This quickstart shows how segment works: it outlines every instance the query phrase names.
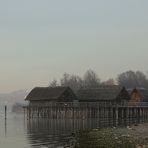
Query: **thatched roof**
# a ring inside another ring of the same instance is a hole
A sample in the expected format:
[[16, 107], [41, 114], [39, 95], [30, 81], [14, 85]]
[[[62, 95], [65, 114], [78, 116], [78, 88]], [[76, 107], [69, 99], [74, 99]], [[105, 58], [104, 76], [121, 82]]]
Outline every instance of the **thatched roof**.
[[133, 93], [138, 93], [141, 98], [140, 98], [142, 102], [148, 102], [148, 89], [142, 88], [137, 88], [133, 89], [132, 91], [130, 90], [128, 90], [132, 96]]
[[127, 100], [129, 99], [129, 95], [125, 88], [117, 85], [114, 85], [110, 86], [100, 86], [96, 88], [88, 89], [83, 89], [79, 90], [78, 95], [79, 100], [82, 101], [112, 101], [118, 99], [118, 100], [123, 99]]
[[59, 97], [64, 97], [62, 96], [68, 97], [68, 94], [71, 98], [69, 99], [76, 99], [76, 97], [72, 90], [68, 87], [52, 87], [54, 88], [50, 87], [37, 87], [33, 89], [28, 95], [25, 100], [32, 101], [41, 101], [41, 100], [43, 101], [50, 100], [48, 101], [53, 100], [57, 100], [61, 98]]

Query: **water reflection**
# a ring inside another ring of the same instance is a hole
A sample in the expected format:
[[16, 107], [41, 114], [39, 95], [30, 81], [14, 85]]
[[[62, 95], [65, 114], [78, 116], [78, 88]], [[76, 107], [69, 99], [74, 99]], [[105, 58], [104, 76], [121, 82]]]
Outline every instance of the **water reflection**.
[[5, 131], [5, 138], [7, 135], [7, 119], [6, 117], [4, 121], [5, 123], [4, 122]]
[[73, 142], [74, 140], [73, 133], [81, 129], [86, 129], [94, 127], [97, 127], [97, 121], [94, 119], [88, 120], [72, 120], [68, 119], [64, 120], [65, 119], [61, 120], [39, 119], [32, 119], [27, 122], [27, 133], [29, 142], [32, 146], [33, 148], [42, 147], [46, 147], [44, 148], [51, 147], [49, 148], [62, 147], [60, 146], [66, 147], [70, 146]]
[[104, 127], [113, 126], [113, 121], [108, 122], [108, 120], [88, 119], [89, 120], [84, 119], [78, 120], [79, 119], [75, 120], [65, 119], [67, 120], [62, 119], [58, 120], [54, 119], [55, 120], [47, 119], [33, 119], [27, 120], [25, 119], [23, 114], [10, 114], [12, 113], [8, 114], [6, 121], [4, 114], [0, 114], [0, 118], [2, 122], [0, 122], [0, 147], [5, 148], [10, 148], [8, 147], [14, 148], [18, 147], [23, 148], [55, 148], [70, 147], [74, 139], [74, 135], [73, 133], [81, 129], [88, 129], [100, 127]]

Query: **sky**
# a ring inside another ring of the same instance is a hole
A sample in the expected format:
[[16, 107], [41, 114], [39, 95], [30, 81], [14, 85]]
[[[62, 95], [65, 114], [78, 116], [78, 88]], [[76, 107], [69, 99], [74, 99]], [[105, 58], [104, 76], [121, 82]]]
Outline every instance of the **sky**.
[[140, 70], [146, 72], [148, 71], [148, 8], [147, 10], [148, 0], [68, 0], [0, 0], [0, 82], [0, 92], [8, 92], [21, 89], [31, 89], [36, 86], [47, 86], [52, 79], [60, 79], [65, 72], [82, 76], [89, 69], [94, 70], [103, 81], [109, 78], [115, 78], [118, 74], [128, 70]]

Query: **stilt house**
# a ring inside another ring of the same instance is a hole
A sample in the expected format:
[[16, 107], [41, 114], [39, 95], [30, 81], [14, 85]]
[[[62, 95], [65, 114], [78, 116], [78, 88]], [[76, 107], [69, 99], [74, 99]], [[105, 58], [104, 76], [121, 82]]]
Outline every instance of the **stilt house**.
[[85, 102], [98, 103], [104, 105], [116, 105], [118, 104], [123, 105], [127, 104], [130, 99], [130, 97], [126, 89], [124, 88], [126, 87], [122, 87], [117, 85], [113, 85], [111, 86], [100, 86], [96, 88], [87, 89], [83, 89], [79, 90], [78, 94], [78, 98], [80, 102]]
[[130, 94], [130, 99], [129, 104], [132, 106], [139, 106], [137, 105], [142, 106], [143, 106], [147, 105], [148, 107], [148, 90], [144, 88], [136, 88], [132, 90], [130, 89], [128, 90]]
[[33, 89], [28, 95], [25, 100], [28, 101], [29, 101], [29, 105], [32, 106], [49, 106], [53, 105], [57, 103], [69, 102], [73, 102], [77, 101], [77, 98], [73, 91], [68, 87], [52, 87], [54, 88], [50, 87], [37, 87]]

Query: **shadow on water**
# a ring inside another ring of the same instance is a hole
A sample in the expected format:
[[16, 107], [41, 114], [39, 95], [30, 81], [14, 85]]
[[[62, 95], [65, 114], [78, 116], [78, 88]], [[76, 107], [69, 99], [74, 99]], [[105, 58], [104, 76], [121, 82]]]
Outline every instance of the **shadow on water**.
[[60, 120], [54, 119], [32, 119], [27, 121], [27, 133], [29, 142], [32, 146], [33, 148], [42, 147], [54, 147], [64, 147], [68, 146], [73, 143], [74, 139], [73, 133], [81, 129], [85, 129], [96, 128], [97, 126], [97, 122], [95, 119], [87, 120], [75, 120], [65, 119], [67, 120], [61, 119]]

